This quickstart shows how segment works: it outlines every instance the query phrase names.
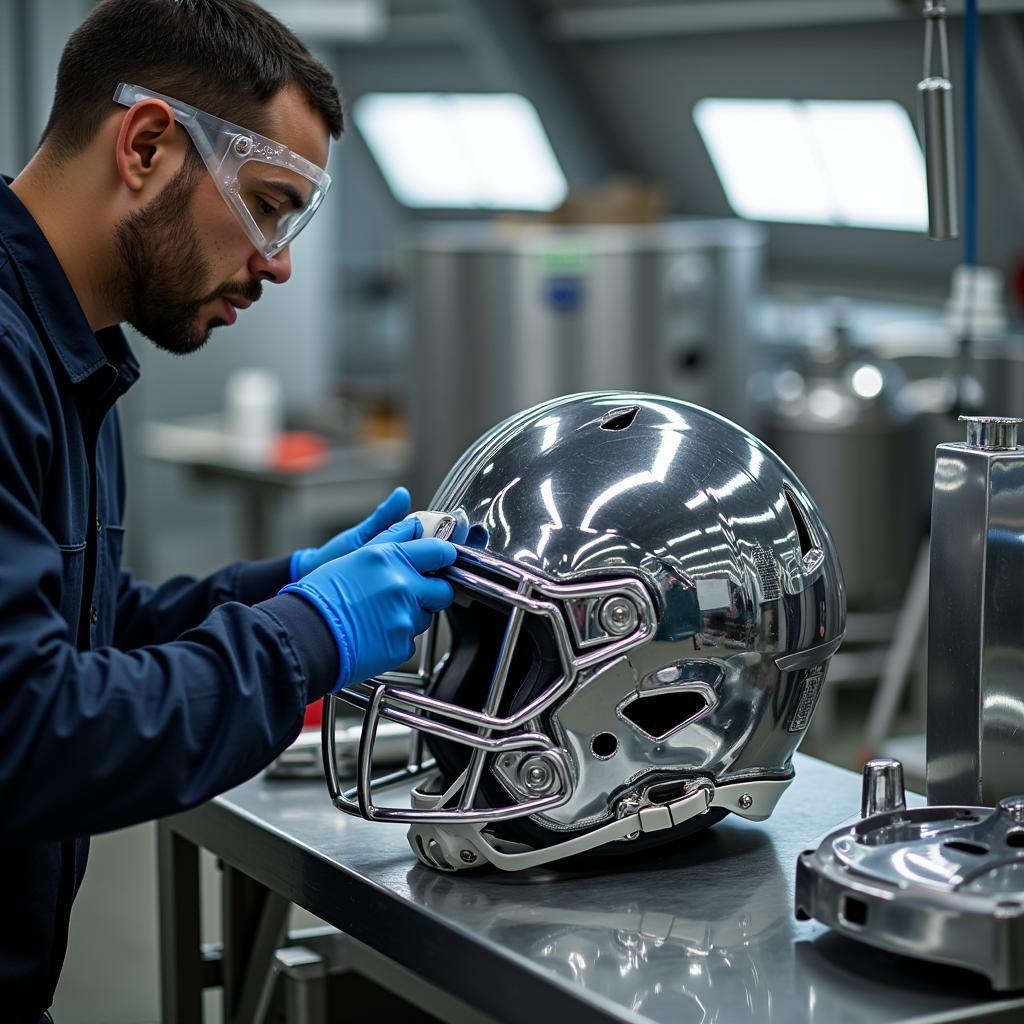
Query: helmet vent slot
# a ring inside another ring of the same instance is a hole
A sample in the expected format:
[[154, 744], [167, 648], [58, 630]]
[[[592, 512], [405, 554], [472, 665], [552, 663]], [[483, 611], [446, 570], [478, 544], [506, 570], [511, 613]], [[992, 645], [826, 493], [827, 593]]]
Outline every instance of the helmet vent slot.
[[664, 692], [638, 697], [620, 708], [621, 715], [653, 740], [665, 739], [674, 732], [697, 717], [708, 708], [708, 701], [702, 693], [689, 689]]
[[615, 431], [627, 429], [633, 422], [639, 411], [639, 405], [630, 407], [613, 410], [606, 414], [602, 419], [599, 427], [604, 430]]
[[798, 537], [801, 555], [803, 557], [818, 549], [819, 545], [813, 536], [806, 519], [804, 512], [795, 496], [788, 487], [783, 487], [784, 494], [794, 520]]

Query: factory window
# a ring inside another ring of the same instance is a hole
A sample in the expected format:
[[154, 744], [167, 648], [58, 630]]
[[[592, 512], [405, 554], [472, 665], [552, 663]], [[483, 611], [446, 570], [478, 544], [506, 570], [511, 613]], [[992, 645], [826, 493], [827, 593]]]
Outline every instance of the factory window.
[[927, 229], [927, 202], [923, 155], [907, 110], [894, 101], [751, 100], [706, 98], [694, 105], [694, 118], [733, 211], [748, 219], [920, 231]]
[[434, 93], [390, 94], [365, 94], [355, 104], [353, 117], [397, 201], [414, 208], [549, 210], [559, 205], [567, 193], [567, 183], [535, 108], [525, 97], [514, 94], [444, 94]]

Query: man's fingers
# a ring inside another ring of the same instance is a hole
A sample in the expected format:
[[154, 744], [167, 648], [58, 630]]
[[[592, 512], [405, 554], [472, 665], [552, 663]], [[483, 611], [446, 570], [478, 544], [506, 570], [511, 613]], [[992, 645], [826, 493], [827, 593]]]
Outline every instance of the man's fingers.
[[424, 579], [419, 589], [419, 604], [423, 610], [432, 613], [439, 612], [449, 607], [454, 599], [454, 587], [444, 579]]
[[409, 513], [411, 502], [409, 491], [403, 487], [397, 487], [391, 493], [357, 529], [360, 539], [364, 543], [384, 530], [403, 519]]
[[400, 521], [377, 535], [367, 542], [367, 546], [395, 542], [402, 543], [414, 540], [421, 536], [422, 530], [422, 525], [418, 519], [412, 518]]
[[400, 549], [412, 566], [421, 573], [435, 571], [453, 564], [457, 556], [457, 550], [454, 545], [449, 542], [431, 538], [423, 538], [402, 544]]

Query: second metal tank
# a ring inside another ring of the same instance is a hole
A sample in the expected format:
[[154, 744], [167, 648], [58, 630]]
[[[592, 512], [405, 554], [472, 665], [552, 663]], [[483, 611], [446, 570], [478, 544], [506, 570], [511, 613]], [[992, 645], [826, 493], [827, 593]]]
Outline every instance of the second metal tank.
[[904, 375], [896, 366], [854, 345], [843, 312], [838, 308], [827, 334], [817, 340], [799, 363], [779, 370], [771, 376], [765, 422], [767, 440], [796, 473], [815, 498], [835, 538], [843, 566], [851, 609], [880, 611], [898, 607], [923, 533], [927, 498], [921, 494], [915, 465], [917, 418], [903, 400]]

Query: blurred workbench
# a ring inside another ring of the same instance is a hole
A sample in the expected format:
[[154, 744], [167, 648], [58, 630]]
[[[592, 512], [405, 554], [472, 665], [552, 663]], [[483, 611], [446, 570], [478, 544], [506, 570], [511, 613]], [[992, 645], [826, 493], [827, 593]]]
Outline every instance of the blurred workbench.
[[[449, 1024], [489, 1021], [523, 1024], [611, 1022], [806, 1024], [831, 1021], [846, 1024], [934, 1024], [958, 1020], [1010, 1022], [1024, 1020], [1024, 996], [998, 997], [975, 975], [877, 952], [793, 917], [793, 887], [796, 856], [859, 808], [860, 776], [799, 754], [795, 781], [770, 820], [756, 825], [731, 816], [662, 858], [627, 860], [601, 871], [440, 874], [419, 865], [407, 845], [404, 826], [352, 819], [333, 809], [322, 781], [282, 782], [258, 777], [206, 805], [159, 823], [163, 1019], [189, 1024], [200, 1021], [203, 985], [224, 985], [225, 1021], [258, 1021], [271, 961], [295, 979], [293, 965], [324, 964], [322, 935], [296, 939], [281, 953], [289, 900], [344, 932], [378, 981]], [[199, 955], [199, 847], [211, 850], [223, 864], [224, 949]], [[328, 1019], [306, 982], [306, 1020], [357, 1019], [341, 1007]]]
[[[255, 462], [238, 451], [218, 414], [171, 422], [145, 422], [138, 447], [143, 457], [182, 467], [195, 481], [228, 489], [235, 494], [244, 557], [252, 559], [271, 557], [283, 550], [272, 528], [279, 520], [311, 527], [324, 523], [331, 528], [350, 525], [363, 517], [400, 482], [408, 463], [408, 444], [401, 439], [329, 444], [324, 462], [313, 469], [286, 471]], [[294, 543], [322, 543], [322, 532], [313, 532], [308, 539], [290, 537]]]

